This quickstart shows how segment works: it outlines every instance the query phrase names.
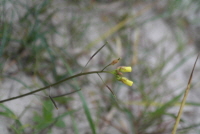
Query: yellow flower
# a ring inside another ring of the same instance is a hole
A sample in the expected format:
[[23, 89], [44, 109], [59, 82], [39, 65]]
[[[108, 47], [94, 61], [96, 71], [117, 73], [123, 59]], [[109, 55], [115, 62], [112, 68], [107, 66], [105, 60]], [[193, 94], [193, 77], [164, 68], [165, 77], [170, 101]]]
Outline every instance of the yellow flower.
[[130, 80], [125, 77], [121, 77], [120, 81], [121, 81], [125, 84], [129, 86], [132, 86], [133, 85], [133, 81]]
[[132, 68], [129, 66], [121, 66], [117, 68], [119, 69], [118, 70], [121, 72], [132, 72]]

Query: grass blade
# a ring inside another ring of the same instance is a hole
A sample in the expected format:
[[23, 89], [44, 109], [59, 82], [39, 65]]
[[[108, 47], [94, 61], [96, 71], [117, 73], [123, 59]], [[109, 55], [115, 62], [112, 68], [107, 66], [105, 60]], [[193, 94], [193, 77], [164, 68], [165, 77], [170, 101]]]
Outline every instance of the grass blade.
[[172, 131], [172, 134], [176, 134], [176, 132], [178, 125], [180, 121], [181, 116], [183, 111], [183, 109], [185, 105], [186, 100], [189, 93], [190, 88], [191, 84], [191, 79], [192, 81], [193, 74], [197, 61], [199, 57], [199, 53], [194, 64], [192, 71], [190, 75], [186, 89], [184, 95], [183, 100], [182, 100], [180, 108], [175, 122], [174, 127]]
[[[91, 129], [93, 134], [96, 134], [96, 128], [91, 115], [90, 111], [84, 96], [83, 95], [81, 91], [77, 93], [80, 95], [78, 96], [82, 99], [81, 100], [85, 114], [89, 123]], [[71, 68], [70, 68], [68, 64], [65, 63], [64, 59], [62, 59], [64, 63], [64, 64], [69, 72], [71, 76], [73, 73], [73, 72]], [[76, 83], [75, 88], [76, 86], [76, 90], [80, 90], [80, 89], [77, 85]]]

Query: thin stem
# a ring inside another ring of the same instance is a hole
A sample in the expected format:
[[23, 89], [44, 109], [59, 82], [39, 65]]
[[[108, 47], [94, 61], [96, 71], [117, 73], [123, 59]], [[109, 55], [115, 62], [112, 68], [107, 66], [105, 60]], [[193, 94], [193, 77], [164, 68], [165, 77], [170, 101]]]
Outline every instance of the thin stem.
[[111, 63], [109, 64], [102, 69], [103, 72], [107, 67], [108, 67], [113, 64]]
[[108, 67], [111, 65], [113, 65], [117, 63], [119, 63], [117, 62], [121, 59], [119, 58], [113, 61], [102, 69], [101, 71], [103, 71]]
[[96, 51], [90, 58], [86, 64], [83, 68], [81, 72], [82, 73], [88, 64], [97, 53], [106, 45], [107, 45], [107, 41], [103, 46]]
[[93, 71], [89, 72], [86, 72], [77, 74], [66, 78], [50, 85], [46, 86], [30, 92], [24, 94], [14, 97], [7, 99], [1, 100], [0, 103], [6, 102], [9, 101], [20, 98], [30, 95], [35, 93], [46, 89], [59, 84], [63, 82], [71, 79], [77, 77], [90, 74], [101, 73], [109, 73], [106, 71]]
[[51, 96], [49, 96], [49, 97], [53, 104], [56, 108], [58, 111], [58, 108], [55, 102]]
[[106, 86], [110, 91], [113, 95], [115, 97], [116, 97], [114, 93], [110, 87], [105, 83], [99, 73], [97, 73], [100, 78], [104, 84], [105, 86], [106, 84]]
[[117, 106], [119, 103], [115, 94], [112, 90], [104, 81], [100, 75], [101, 74], [97, 73], [100, 78], [104, 84], [105, 85], [107, 85], [106, 86], [113, 95], [115, 102], [116, 100]]
[[81, 90], [80, 88], [79, 90], [71, 91], [73, 92], [63, 94], [56, 96], [52, 96], [52, 98], [56, 98], [61, 97], [72, 94]]
[[49, 89], [49, 97], [53, 104], [56, 108], [57, 110], [58, 108], [55, 102], [51, 96], [51, 91], [50, 93], [51, 89], [51, 86]]

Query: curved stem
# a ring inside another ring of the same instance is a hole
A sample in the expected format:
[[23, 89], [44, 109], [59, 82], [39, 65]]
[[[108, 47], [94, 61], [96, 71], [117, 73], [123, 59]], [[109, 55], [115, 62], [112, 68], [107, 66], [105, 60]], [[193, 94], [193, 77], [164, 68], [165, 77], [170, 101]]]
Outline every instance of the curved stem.
[[9, 101], [23, 97], [30, 95], [35, 93], [46, 89], [52, 87], [50, 86], [54, 86], [57, 85], [63, 82], [71, 79], [77, 77], [84, 75], [92, 74], [97, 73], [109, 73], [106, 71], [93, 71], [89, 72], [86, 72], [77, 74], [66, 78], [50, 85], [46, 86], [30, 92], [24, 94], [14, 97], [7, 99], [1, 100], [0, 103], [6, 102]]
[[113, 64], [111, 63], [109, 64], [102, 69], [103, 72], [108, 66], [112, 65]]

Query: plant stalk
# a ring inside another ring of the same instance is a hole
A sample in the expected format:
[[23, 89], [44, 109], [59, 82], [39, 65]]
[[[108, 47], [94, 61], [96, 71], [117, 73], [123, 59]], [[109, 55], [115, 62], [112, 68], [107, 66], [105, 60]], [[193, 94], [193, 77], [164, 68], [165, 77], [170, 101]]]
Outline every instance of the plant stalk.
[[27, 96], [33, 94], [37, 92], [39, 92], [46, 89], [57, 85], [63, 82], [74, 78], [77, 77], [85, 75], [93, 74], [98, 73], [96, 74], [101, 73], [109, 73], [106, 71], [92, 71], [90, 72], [86, 72], [77, 74], [66, 78], [50, 85], [46, 86], [30, 92], [23, 94], [15, 97], [7, 98], [9, 99], [0, 100], [0, 103], [2, 103], [13, 100]]

